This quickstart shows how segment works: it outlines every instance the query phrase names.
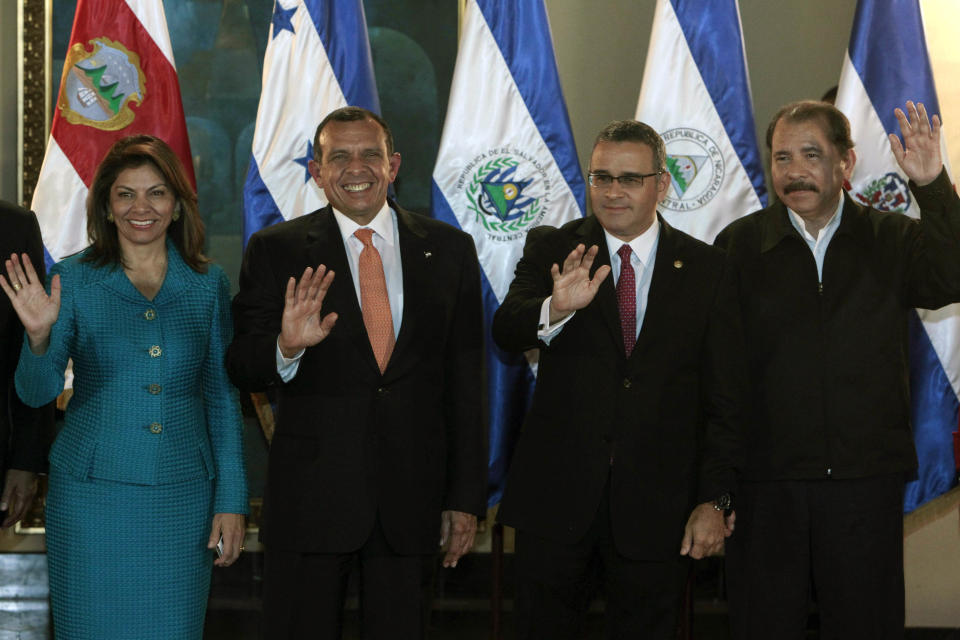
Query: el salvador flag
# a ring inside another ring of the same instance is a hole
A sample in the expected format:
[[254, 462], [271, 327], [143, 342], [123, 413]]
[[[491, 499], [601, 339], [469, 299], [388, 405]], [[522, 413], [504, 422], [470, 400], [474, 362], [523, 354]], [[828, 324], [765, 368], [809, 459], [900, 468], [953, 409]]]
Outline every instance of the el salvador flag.
[[[924, 103], [930, 116], [940, 112], [926, 45], [919, 0], [859, 0], [840, 79], [836, 104], [850, 120], [857, 160], [848, 191], [854, 199], [879, 209], [919, 217], [919, 211], [890, 148], [887, 133], [900, 133], [893, 109], [904, 108], [907, 100]], [[910, 323], [910, 365], [913, 431], [919, 460], [918, 478], [907, 484], [904, 509], [908, 512], [949, 490], [955, 481], [951, 433], [957, 428], [960, 381], [960, 305], [955, 304], [936, 311], [919, 310]], [[947, 152], [943, 141], [943, 162], [948, 165]]]
[[[463, 16], [459, 48], [439, 153], [433, 174], [432, 205], [433, 215], [473, 235], [483, 274], [485, 324], [488, 332], [493, 315], [508, 290], [529, 229], [542, 224], [557, 226], [583, 215], [585, 189], [559, 81], [544, 0], [467, 0]], [[522, 355], [503, 353], [488, 339], [488, 381], [490, 409], [489, 504], [499, 503], [514, 441], [532, 393], [535, 366]]]
[[636, 114], [636, 118], [655, 128], [665, 140], [671, 187], [659, 210], [671, 225], [704, 241], [711, 242], [729, 222], [766, 206], [766, 186], [756, 139], [752, 104], [737, 0], [658, 0]]
[[308, 213], [326, 204], [326, 199], [308, 173], [307, 164], [313, 156], [313, 139], [317, 125], [330, 111], [349, 105], [380, 113], [362, 0], [276, 0], [263, 67], [262, 89], [253, 141], [251, 160], [244, 188], [244, 247], [252, 234], [264, 227]]

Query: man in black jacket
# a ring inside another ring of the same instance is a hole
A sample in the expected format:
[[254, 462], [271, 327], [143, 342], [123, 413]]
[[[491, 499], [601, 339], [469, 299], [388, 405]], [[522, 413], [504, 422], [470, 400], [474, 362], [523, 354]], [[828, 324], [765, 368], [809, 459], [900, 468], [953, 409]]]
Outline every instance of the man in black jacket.
[[772, 181], [780, 202], [730, 224], [717, 238], [735, 270], [746, 341], [752, 403], [744, 434], [745, 462], [736, 502], [736, 533], [727, 546], [731, 617], [735, 638], [804, 638], [811, 578], [819, 606], [822, 638], [902, 638], [904, 622], [902, 515], [904, 478], [917, 466], [910, 425], [908, 374], [908, 321], [914, 307], [935, 308], [960, 300], [960, 203], [940, 162], [940, 118], [929, 119], [922, 104], [895, 111], [904, 140], [890, 135], [890, 144], [922, 211], [921, 221], [860, 206], [842, 192], [856, 161], [847, 120], [835, 107], [824, 103], [800, 101], [779, 109], [768, 129]]
[[[0, 296], [0, 370], [3, 376], [3, 388], [0, 392], [0, 478], [4, 487], [0, 496], [1, 526], [5, 528], [13, 525], [25, 515], [37, 492], [37, 473], [46, 471], [46, 456], [53, 429], [53, 404], [37, 409], [28, 407], [21, 402], [14, 389], [13, 380], [23, 340], [23, 327], [6, 296]], [[43, 277], [44, 258], [39, 226], [34, 213], [0, 200], [0, 257], [7, 260], [12, 253], [27, 253], [38, 270], [39, 277]]]

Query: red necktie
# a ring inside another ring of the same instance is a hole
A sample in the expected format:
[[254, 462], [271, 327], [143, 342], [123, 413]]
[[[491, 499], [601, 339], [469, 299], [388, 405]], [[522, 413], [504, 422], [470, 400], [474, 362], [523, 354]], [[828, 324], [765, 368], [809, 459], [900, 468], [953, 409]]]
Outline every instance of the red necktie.
[[395, 343], [395, 339], [391, 311], [381, 256], [372, 243], [373, 230], [368, 228], [360, 228], [353, 233], [363, 244], [363, 248], [359, 256], [358, 269], [363, 321], [377, 362], [381, 372], [385, 370]]
[[626, 355], [629, 359], [636, 341], [636, 296], [635, 273], [630, 261], [631, 260], [632, 250], [629, 244], [623, 244], [618, 251], [621, 263], [620, 275], [616, 285], [616, 293], [618, 304], [623, 342]]

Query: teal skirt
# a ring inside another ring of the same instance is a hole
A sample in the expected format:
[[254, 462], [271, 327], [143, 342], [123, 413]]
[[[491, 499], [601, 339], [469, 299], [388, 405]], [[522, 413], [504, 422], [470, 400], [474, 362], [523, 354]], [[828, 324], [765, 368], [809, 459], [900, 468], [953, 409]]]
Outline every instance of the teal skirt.
[[58, 467], [51, 467], [46, 512], [46, 526], [51, 604], [55, 638], [67, 640], [140, 640], [201, 639], [208, 595], [213, 554], [206, 546], [211, 528], [213, 481], [204, 478], [175, 484], [144, 486], [97, 479], [80, 480]]

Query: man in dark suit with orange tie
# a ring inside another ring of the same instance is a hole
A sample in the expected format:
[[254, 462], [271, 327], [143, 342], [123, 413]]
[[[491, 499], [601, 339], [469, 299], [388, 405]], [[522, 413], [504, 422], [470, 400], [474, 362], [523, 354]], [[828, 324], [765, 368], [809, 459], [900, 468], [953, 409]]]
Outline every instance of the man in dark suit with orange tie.
[[[0, 497], [1, 526], [5, 528], [13, 525], [25, 515], [37, 492], [37, 474], [47, 470], [46, 454], [52, 437], [53, 419], [53, 406], [49, 405], [38, 409], [28, 407], [21, 402], [14, 389], [13, 380], [23, 340], [23, 328], [6, 295], [0, 298], [0, 370], [3, 376], [3, 388], [0, 392], [0, 477], [4, 485]], [[27, 253], [43, 279], [44, 256], [39, 226], [35, 214], [10, 203], [0, 201], [0, 256], [7, 260], [12, 253]]]
[[424, 630], [429, 568], [439, 539], [447, 546], [443, 564], [453, 567], [472, 544], [478, 516], [485, 512], [486, 449], [482, 407], [483, 345], [479, 266], [471, 237], [445, 224], [405, 211], [386, 197], [401, 165], [388, 126], [378, 115], [352, 106], [332, 112], [318, 127], [309, 171], [330, 202], [328, 207], [253, 234], [247, 248], [234, 310], [236, 334], [227, 357], [231, 378], [242, 390], [277, 389], [277, 429], [271, 446], [262, 538], [265, 544], [264, 638], [339, 638], [343, 603], [350, 566], [359, 561], [363, 638], [420, 638]]
[[498, 518], [516, 529], [517, 604], [521, 638], [554, 640], [577, 637], [592, 593], [591, 578], [599, 571], [606, 598], [607, 638], [675, 638], [681, 592], [689, 568], [687, 557], [699, 558], [720, 549], [733, 524], [724, 520], [734, 488], [739, 436], [738, 316], [722, 253], [669, 226], [656, 212], [670, 185], [663, 141], [651, 127], [636, 121], [613, 122], [599, 134], [591, 156], [589, 179], [593, 216], [573, 221], [560, 228], [543, 227], [530, 231], [511, 286], [493, 321], [494, 340], [507, 351], [539, 349], [538, 377], [532, 405], [511, 464]]

